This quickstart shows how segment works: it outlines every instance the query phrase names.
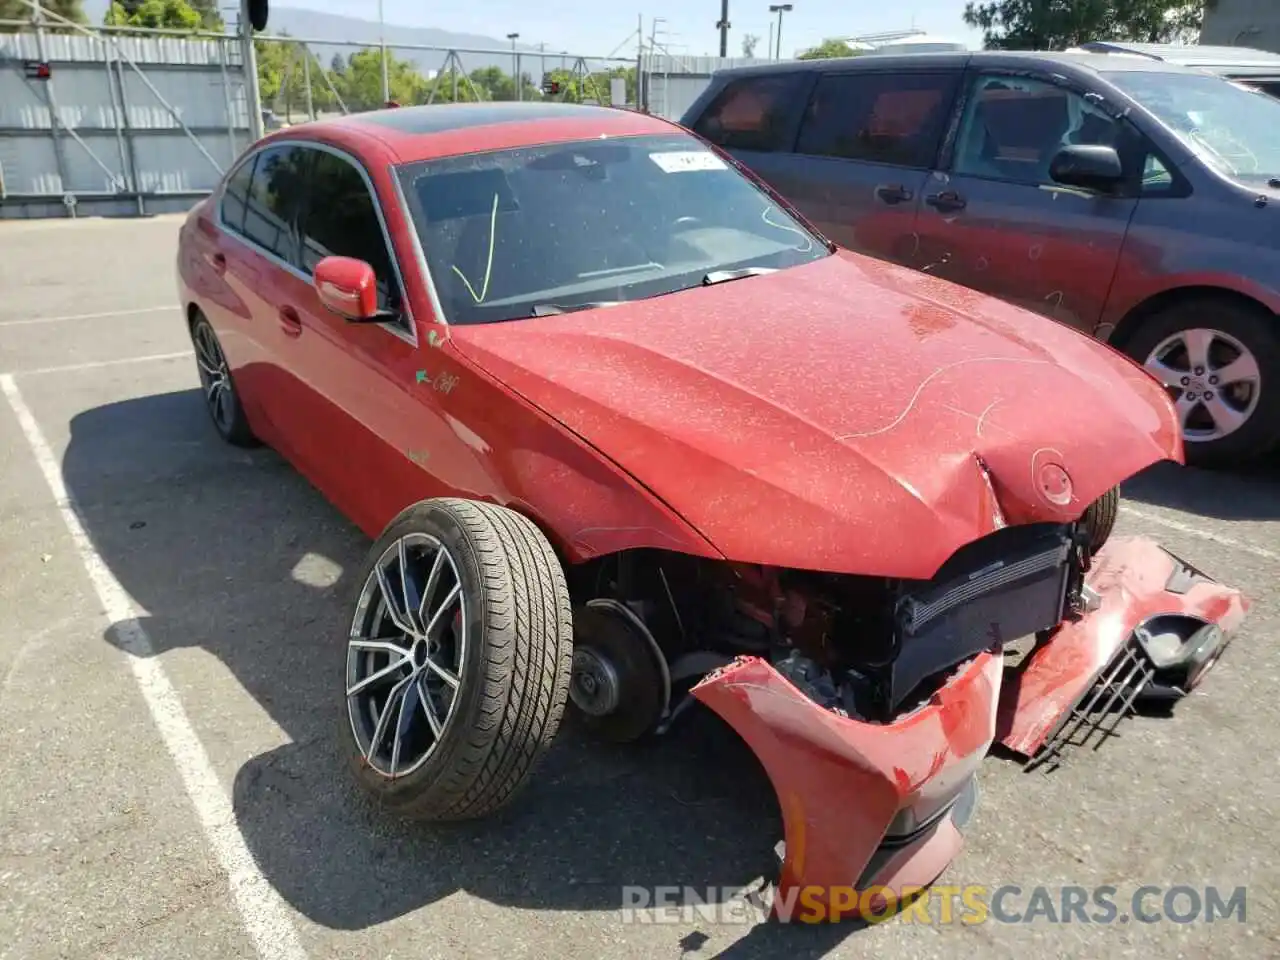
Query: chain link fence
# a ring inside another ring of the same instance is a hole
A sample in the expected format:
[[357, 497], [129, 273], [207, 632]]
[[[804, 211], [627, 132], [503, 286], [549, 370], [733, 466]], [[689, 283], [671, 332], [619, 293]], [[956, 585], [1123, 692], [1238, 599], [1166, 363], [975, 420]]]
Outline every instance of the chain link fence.
[[389, 101], [404, 106], [451, 102], [549, 100], [623, 106], [636, 104], [637, 59], [387, 43], [384, 54], [380, 45], [267, 34], [254, 38], [262, 103], [271, 124], [285, 124], [337, 114], [381, 108]]
[[238, 34], [75, 24], [26, 0], [31, 19], [0, 20], [0, 217], [148, 214], [185, 209], [212, 189], [225, 169], [259, 132], [332, 116], [382, 108], [389, 102], [402, 106], [477, 101], [560, 101], [647, 110], [669, 116], [704, 84], [715, 64], [705, 58], [692, 65], [639, 49], [633, 57], [580, 55], [560, 52], [373, 43], [262, 33], [251, 40], [257, 83], [243, 65], [250, 46]]

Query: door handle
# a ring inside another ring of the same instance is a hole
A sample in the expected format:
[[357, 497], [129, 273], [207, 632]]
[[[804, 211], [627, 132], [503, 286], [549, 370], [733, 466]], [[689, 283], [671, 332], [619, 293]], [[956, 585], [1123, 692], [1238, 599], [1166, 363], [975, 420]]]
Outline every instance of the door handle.
[[220, 274], [224, 273], [227, 267], [227, 259], [224, 253], [216, 252], [211, 256], [212, 264], [216, 272]]
[[300, 336], [303, 331], [303, 326], [299, 315], [296, 309], [290, 306], [285, 306], [279, 309], [279, 321], [282, 328], [287, 335], [294, 337]]
[[926, 203], [942, 212], [948, 212], [961, 210], [965, 208], [967, 202], [955, 191], [949, 190], [926, 196], [925, 201]]
[[884, 202], [891, 205], [910, 200], [913, 193], [900, 184], [894, 184], [892, 185], [881, 185], [877, 186], [875, 192], [877, 197]]

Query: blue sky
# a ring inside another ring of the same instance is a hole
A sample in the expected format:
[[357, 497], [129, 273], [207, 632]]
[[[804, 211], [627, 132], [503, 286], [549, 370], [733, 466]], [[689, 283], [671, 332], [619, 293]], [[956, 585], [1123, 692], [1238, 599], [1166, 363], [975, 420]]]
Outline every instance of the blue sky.
[[[670, 45], [676, 54], [717, 54], [720, 0], [645, 0], [640, 4], [576, 0], [478, 0], [468, 3], [436, 4], [419, 0], [384, 0], [386, 21], [501, 37], [511, 31], [519, 32], [521, 44], [547, 42], [548, 48], [577, 54], [602, 56], [609, 53], [635, 29], [638, 14], [643, 14], [647, 36], [653, 17], [663, 18], [657, 39]], [[849, 36], [915, 27], [978, 47], [982, 37], [962, 22], [963, 0], [903, 0], [886, 3], [850, 3], [846, 0], [791, 0], [795, 8], [783, 20], [783, 56], [832, 36]], [[741, 37], [748, 33], [760, 35], [758, 55], [763, 54], [770, 30], [769, 0], [730, 0], [730, 55], [741, 55]], [[377, 0], [280, 0], [288, 5], [371, 19], [377, 18]]]

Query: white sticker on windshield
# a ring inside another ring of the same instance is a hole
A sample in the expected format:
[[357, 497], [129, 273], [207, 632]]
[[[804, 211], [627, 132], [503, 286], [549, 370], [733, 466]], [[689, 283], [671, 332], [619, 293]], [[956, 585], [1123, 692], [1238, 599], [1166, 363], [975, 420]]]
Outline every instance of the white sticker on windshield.
[[649, 154], [650, 159], [666, 173], [717, 170], [727, 169], [727, 165], [711, 151], [678, 151]]

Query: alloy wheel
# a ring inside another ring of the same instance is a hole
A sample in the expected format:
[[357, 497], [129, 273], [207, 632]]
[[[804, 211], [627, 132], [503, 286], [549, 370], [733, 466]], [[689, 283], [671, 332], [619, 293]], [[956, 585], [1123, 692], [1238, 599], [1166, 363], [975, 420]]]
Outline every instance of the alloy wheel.
[[391, 544], [379, 558], [362, 588], [349, 634], [346, 671], [346, 699], [352, 732], [366, 763], [379, 774], [393, 779], [407, 775], [422, 767], [440, 742], [457, 706], [465, 653], [466, 602], [455, 562], [441, 542], [426, 533], [408, 533]]
[[1193, 328], [1180, 331], [1164, 339], [1152, 349], [1144, 363], [1145, 368], [1165, 385], [1174, 401], [1185, 441], [1202, 442], [1219, 440], [1239, 430], [1254, 412], [1258, 404], [1262, 385], [1258, 360], [1239, 340], [1222, 331], [1206, 328]]
[[207, 323], [202, 322], [197, 324], [193, 332], [193, 339], [198, 369], [207, 407], [220, 432], [226, 435], [232, 430], [235, 418], [234, 399], [232, 395], [229, 369], [214, 332]]

